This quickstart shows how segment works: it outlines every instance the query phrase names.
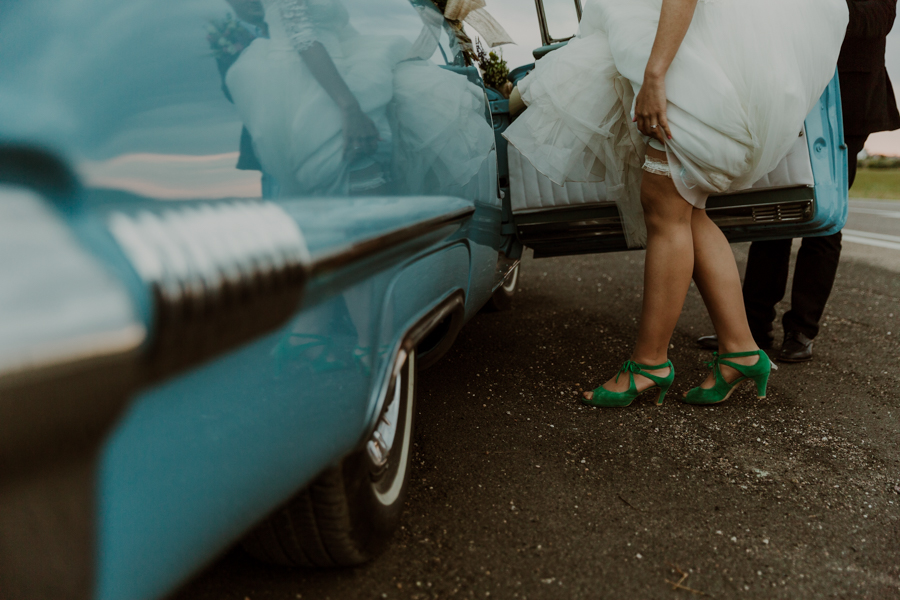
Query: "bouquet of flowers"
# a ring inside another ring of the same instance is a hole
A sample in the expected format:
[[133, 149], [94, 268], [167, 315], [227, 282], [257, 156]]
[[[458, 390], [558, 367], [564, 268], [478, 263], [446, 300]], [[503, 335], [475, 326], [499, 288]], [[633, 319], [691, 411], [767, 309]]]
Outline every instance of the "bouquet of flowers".
[[485, 84], [505, 94], [509, 93], [505, 89], [509, 83], [508, 79], [509, 71], [507, 62], [502, 57], [502, 52], [499, 56], [495, 51], [486, 52], [480, 41], [476, 41], [476, 54], [477, 62], [482, 72], [482, 77]]
[[214, 56], [217, 60], [234, 58], [242, 52], [254, 39], [254, 35], [243, 26], [229, 13], [224, 19], [211, 19], [207, 27], [207, 40]]

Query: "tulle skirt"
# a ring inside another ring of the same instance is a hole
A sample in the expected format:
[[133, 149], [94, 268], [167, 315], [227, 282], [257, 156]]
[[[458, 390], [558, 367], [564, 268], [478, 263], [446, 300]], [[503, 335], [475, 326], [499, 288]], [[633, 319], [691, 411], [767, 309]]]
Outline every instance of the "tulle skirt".
[[278, 181], [281, 196], [348, 194], [393, 181], [394, 189], [404, 193], [434, 193], [451, 194], [465, 188], [490, 157], [494, 142], [493, 129], [484, 114], [484, 92], [460, 73], [447, 70], [428, 60], [409, 59], [411, 44], [400, 37], [355, 35], [342, 40], [332, 38], [326, 47], [344, 81], [379, 130], [380, 140], [376, 154], [349, 165], [343, 158], [344, 144], [340, 111], [291, 45], [267, 39], [256, 39], [230, 69], [225, 80], [238, 111], [253, 140], [254, 148], [264, 170]]
[[[709, 194], [745, 189], [775, 168], [795, 142], [806, 118], [833, 76], [848, 20], [846, 0], [700, 0], [689, 30], [666, 76], [667, 116], [673, 137], [666, 146], [675, 185], [685, 200], [702, 209]], [[618, 203], [630, 247], [646, 244], [639, 193], [645, 141], [632, 122], [634, 100], [640, 89], [659, 21], [662, 0], [587, 0], [578, 36], [566, 46], [545, 56], [518, 86], [528, 109], [505, 131], [505, 136], [537, 169], [556, 183], [606, 181], [609, 199]]]
[[[238, 112], [253, 141], [255, 151], [265, 171], [277, 180], [282, 196], [349, 193], [351, 166], [343, 160], [344, 149], [342, 113], [333, 100], [315, 78], [296, 50], [286, 41], [260, 38], [253, 41], [226, 74], [226, 82]], [[356, 35], [342, 39], [329, 40], [326, 48], [343, 80], [357, 99], [363, 112], [376, 124], [381, 140], [376, 158], [390, 162], [392, 135], [386, 109], [393, 97], [393, 70], [408, 50], [409, 43], [400, 37]]]
[[484, 163], [492, 157], [491, 151], [495, 143], [493, 127], [485, 116], [484, 90], [469, 81], [465, 75], [441, 68], [431, 61], [413, 60], [400, 63], [394, 71], [394, 104], [396, 108], [396, 132], [395, 147], [398, 178], [404, 192], [413, 194], [436, 193], [451, 195], [464, 195], [463, 189], [482, 169]]

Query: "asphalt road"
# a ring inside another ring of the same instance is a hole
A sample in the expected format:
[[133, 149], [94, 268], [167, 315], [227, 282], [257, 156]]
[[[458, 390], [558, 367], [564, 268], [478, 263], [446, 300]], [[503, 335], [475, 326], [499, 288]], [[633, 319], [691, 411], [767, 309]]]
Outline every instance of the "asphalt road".
[[847, 224], [843, 234], [844, 249], [842, 253], [843, 257], [884, 267], [895, 272], [900, 272], [900, 260], [897, 255], [900, 250], [900, 201], [852, 199], [850, 203], [850, 211]]
[[[708, 596], [718, 598], [900, 598], [900, 276], [900, 202], [853, 202], [844, 256], [812, 364], [784, 365], [772, 377], [768, 399], [759, 402], [748, 390], [715, 407], [691, 407], [676, 401], [681, 392], [701, 382], [708, 354], [695, 348], [694, 338], [712, 329], [698, 294], [692, 289], [673, 339], [671, 357], [678, 371], [674, 392], [660, 408], [645, 397], [626, 409], [589, 409], [577, 403], [580, 390], [598, 385], [626, 359], [637, 328], [643, 260], [642, 252], [523, 261], [520, 291], [510, 312], [480, 315], [467, 325], [449, 355], [421, 377], [412, 483], [402, 527], [387, 553], [369, 565], [353, 570], [310, 572], [273, 569], [232, 551], [180, 591], [176, 600], [209, 599], [530, 598], [534, 599], [681, 598]], [[743, 264], [747, 244], [734, 247]]]

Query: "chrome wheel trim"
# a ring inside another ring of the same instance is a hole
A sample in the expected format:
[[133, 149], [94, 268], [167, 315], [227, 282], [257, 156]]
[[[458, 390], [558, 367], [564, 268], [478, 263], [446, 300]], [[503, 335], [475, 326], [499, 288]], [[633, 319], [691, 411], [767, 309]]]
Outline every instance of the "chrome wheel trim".
[[[412, 374], [415, 373], [415, 364], [416, 356], [415, 352], [409, 352], [406, 368], [402, 370], [396, 381], [395, 388], [395, 398], [397, 398], [398, 414], [400, 401], [406, 401], [407, 408], [402, 426], [403, 430], [402, 444], [400, 450], [398, 468], [389, 488], [383, 492], [376, 487], [374, 488], [375, 496], [383, 505], [389, 506], [396, 503], [405, 482], [411, 444], [411, 435], [415, 387]], [[399, 398], [401, 386], [399, 378], [404, 371], [407, 375], [407, 386], [406, 398]], [[391, 457], [387, 455], [386, 463]]]
[[393, 385], [393, 393], [389, 399], [388, 403], [384, 408], [367, 445], [367, 450], [372, 461], [378, 469], [383, 468], [389, 460], [394, 441], [396, 437], [401, 399], [401, 394], [403, 379], [402, 371], [395, 378]]
[[517, 264], [507, 277], [501, 287], [505, 292], [510, 293], [514, 292], [517, 284], [517, 280], [519, 275], [519, 265]]

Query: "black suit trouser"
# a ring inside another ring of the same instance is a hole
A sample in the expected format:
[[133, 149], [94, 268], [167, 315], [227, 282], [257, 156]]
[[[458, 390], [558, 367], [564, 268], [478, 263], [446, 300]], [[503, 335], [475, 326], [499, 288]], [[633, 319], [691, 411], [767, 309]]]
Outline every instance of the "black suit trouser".
[[[785, 332], [799, 332], [812, 339], [818, 334], [820, 320], [833, 287], [841, 251], [841, 232], [828, 236], [803, 238], [798, 252], [791, 292], [791, 308], [783, 317], [782, 322]], [[750, 248], [743, 287], [743, 296], [750, 329], [758, 343], [771, 337], [776, 314], [775, 305], [784, 298], [787, 285], [792, 239], [753, 242]], [[846, 140], [848, 147], [848, 182], [851, 187], [856, 176], [857, 156], [862, 150], [867, 136], [848, 136]]]

